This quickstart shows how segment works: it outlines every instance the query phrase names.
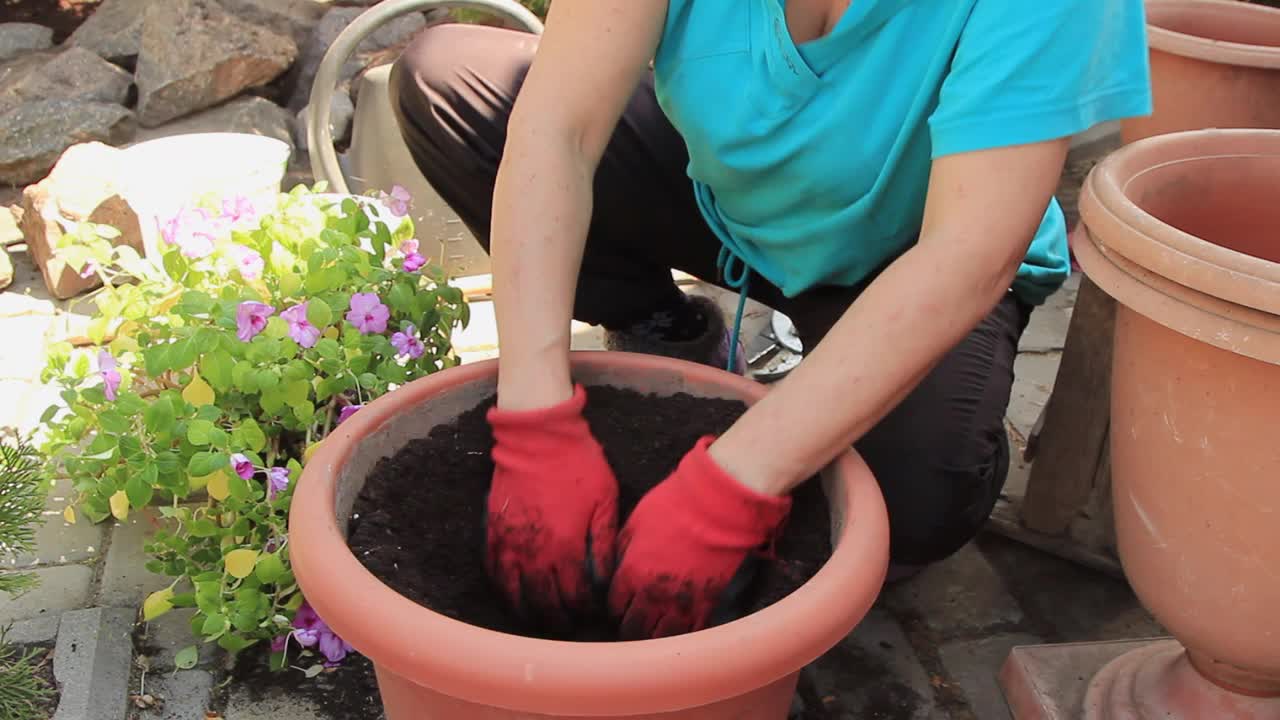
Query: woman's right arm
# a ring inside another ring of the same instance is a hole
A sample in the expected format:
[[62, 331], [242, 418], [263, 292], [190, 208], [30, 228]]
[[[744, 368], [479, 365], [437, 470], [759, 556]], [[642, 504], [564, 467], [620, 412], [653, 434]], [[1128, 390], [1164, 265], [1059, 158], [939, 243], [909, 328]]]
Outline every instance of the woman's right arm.
[[569, 369], [570, 331], [574, 296], [592, 209], [592, 187], [596, 169], [620, 116], [657, 47], [665, 21], [667, 0], [554, 0], [536, 56], [513, 108], [494, 193], [491, 240], [495, 308], [500, 347], [498, 405], [507, 410], [543, 408], [567, 400], [574, 394]]

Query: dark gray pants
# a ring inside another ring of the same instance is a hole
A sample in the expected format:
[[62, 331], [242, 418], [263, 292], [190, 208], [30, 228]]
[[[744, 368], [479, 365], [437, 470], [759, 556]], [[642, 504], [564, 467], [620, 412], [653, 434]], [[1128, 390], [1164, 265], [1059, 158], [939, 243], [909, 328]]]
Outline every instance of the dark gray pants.
[[[1009, 449], [1003, 421], [1010, 395], [1017, 344], [1032, 310], [1009, 293], [967, 338], [954, 348], [908, 397], [855, 445], [881, 484], [890, 511], [892, 560], [901, 565], [928, 564], [950, 555], [974, 537], [994, 507], [1008, 471]], [[688, 161], [684, 143], [656, 103], [650, 74], [633, 95], [603, 157], [594, 182], [594, 207], [575, 304], [575, 319], [609, 328], [626, 328], [678, 291], [669, 272], [674, 267], [707, 281], [721, 283], [716, 264], [720, 244], [699, 213], [685, 169]], [[509, 114], [537, 45], [537, 37], [516, 31], [465, 25], [439, 25], [422, 32], [393, 67], [392, 91], [401, 130], [421, 172], [487, 249], [493, 189], [505, 139]], [[863, 287], [822, 287], [789, 299], [757, 274], [750, 284], [750, 297], [790, 316], [806, 348], [815, 346], [859, 294]]]

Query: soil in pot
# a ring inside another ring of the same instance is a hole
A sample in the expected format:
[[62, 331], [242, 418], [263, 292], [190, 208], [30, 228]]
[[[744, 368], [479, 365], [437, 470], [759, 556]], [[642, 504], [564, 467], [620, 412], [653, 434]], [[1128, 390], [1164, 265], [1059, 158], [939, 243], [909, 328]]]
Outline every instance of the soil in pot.
[[[437, 612], [492, 630], [535, 637], [549, 637], [542, 629], [527, 626], [508, 610], [490, 583], [483, 567], [485, 499], [493, 468], [490, 455], [493, 439], [483, 414], [494, 403], [492, 396], [448, 425], [441, 426], [376, 465], [355, 504], [348, 538], [352, 551], [375, 576], [401, 594]], [[724, 432], [747, 408], [742, 402], [699, 398], [689, 395], [653, 396], [614, 387], [588, 387], [587, 418], [617, 474], [620, 487], [620, 510], [623, 521], [645, 492], [666, 477], [700, 435]], [[785, 597], [812, 577], [831, 555], [829, 513], [820, 484], [814, 479], [795, 490], [792, 515], [777, 548], [777, 559], [763, 566], [743, 605], [753, 613]], [[571, 639], [581, 641], [616, 640], [617, 628], [601, 618], [578, 628]]]

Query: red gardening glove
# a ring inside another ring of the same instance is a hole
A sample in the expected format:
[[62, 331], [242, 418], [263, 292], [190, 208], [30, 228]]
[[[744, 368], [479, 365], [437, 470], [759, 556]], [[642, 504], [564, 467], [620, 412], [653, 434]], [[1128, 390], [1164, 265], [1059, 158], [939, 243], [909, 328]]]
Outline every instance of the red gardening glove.
[[486, 414], [496, 440], [492, 453], [495, 469], [488, 497], [486, 569], [518, 614], [559, 631], [569, 630], [574, 617], [588, 612], [593, 607], [593, 591], [603, 591], [613, 571], [617, 528], [617, 482], [600, 445], [591, 432], [582, 414], [586, 401], [585, 389], [578, 385], [571, 399], [553, 407], [529, 411], [507, 411], [494, 407]]
[[609, 608], [614, 617], [620, 621], [623, 640], [661, 637], [694, 631], [725, 622], [737, 614], [736, 602], [750, 583], [759, 560], [769, 554], [790, 512], [791, 498], [763, 495], [745, 487], [719, 467], [706, 451], [713, 437], [702, 437], [668, 478], [648, 492], [632, 513], [619, 536], [619, 565], [610, 589]]

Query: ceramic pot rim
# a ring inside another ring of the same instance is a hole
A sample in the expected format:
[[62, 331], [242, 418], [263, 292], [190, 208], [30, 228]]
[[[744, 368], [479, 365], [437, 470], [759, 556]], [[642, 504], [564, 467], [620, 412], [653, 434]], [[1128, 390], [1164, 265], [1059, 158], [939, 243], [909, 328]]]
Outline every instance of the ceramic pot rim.
[[[661, 713], [708, 704], [758, 688], [794, 673], [840, 641], [865, 615], [878, 597], [888, 566], [888, 521], [883, 498], [870, 470], [856, 453], [847, 451], [831, 465], [842, 475], [846, 521], [830, 559], [808, 583], [777, 603], [732, 623], [685, 635], [639, 642], [575, 643], [526, 638], [476, 627], [424, 608], [377, 580], [351, 553], [336, 523], [336, 481], [356, 444], [404, 411], [452, 387], [495, 378], [496, 359], [444, 370], [415, 381], [368, 404], [339, 427], [322, 444], [303, 471], [290, 513], [291, 556], [297, 578], [310, 604], [340, 634], [381, 668], [445, 694], [471, 702], [530, 713], [607, 716], [620, 713]], [[658, 357], [615, 352], [572, 352], [574, 368], [644, 369], [663, 368], [705, 384], [721, 385], [752, 403], [767, 391], [756, 382], [702, 365]]]
[[1280, 47], [1221, 41], [1169, 29], [1159, 25], [1158, 21], [1163, 14], [1182, 8], [1211, 8], [1214, 13], [1236, 15], [1242, 23], [1255, 22], [1263, 18], [1273, 21], [1280, 27], [1280, 9], [1232, 0], [1146, 0], [1148, 39], [1151, 49], [1210, 62], [1268, 69], [1280, 69]]
[[[1124, 255], [1147, 270], [1206, 295], [1275, 317], [1280, 316], [1280, 264], [1222, 247], [1163, 222], [1136, 204], [1127, 194], [1129, 186], [1148, 172], [1166, 170], [1173, 165], [1227, 157], [1273, 157], [1280, 163], [1280, 130], [1252, 129], [1206, 129], [1168, 133], [1134, 141], [1102, 160], [1087, 176], [1080, 200], [1081, 220], [1104, 239], [1109, 250]], [[1216, 152], [1204, 153], [1204, 146], [1211, 145]]]

